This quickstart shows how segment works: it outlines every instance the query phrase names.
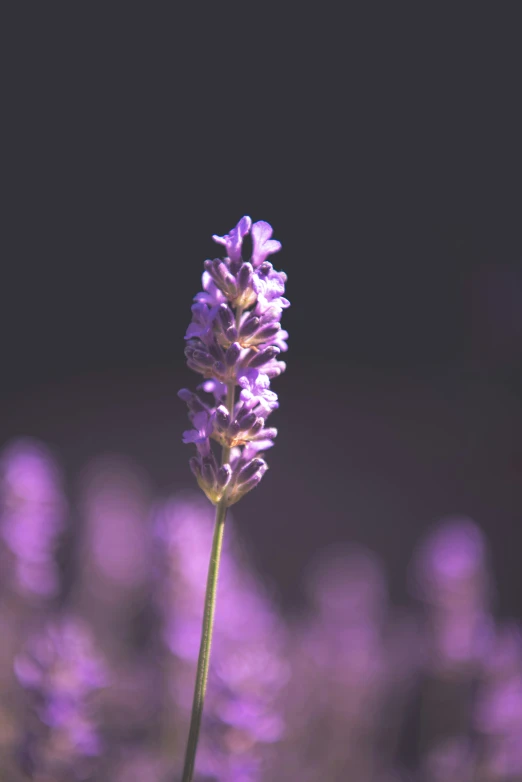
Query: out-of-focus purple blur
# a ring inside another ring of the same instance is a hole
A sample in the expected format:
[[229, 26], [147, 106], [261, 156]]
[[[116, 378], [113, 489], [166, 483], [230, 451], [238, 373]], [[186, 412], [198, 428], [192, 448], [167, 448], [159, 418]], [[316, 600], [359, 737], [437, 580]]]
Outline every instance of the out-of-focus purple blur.
[[[403, 594], [391, 583], [387, 553], [351, 539], [349, 514], [343, 541], [322, 546], [305, 561], [298, 590], [287, 591], [275, 568], [263, 570], [252, 546], [251, 515], [247, 505], [227, 521], [208, 691], [197, 760], [197, 779], [224, 782], [260, 782], [277, 778], [308, 781], [356, 779], [360, 782], [395, 780], [519, 780], [522, 776], [522, 629], [500, 611], [491, 544], [482, 528], [467, 516], [446, 516], [434, 521], [408, 541]], [[98, 780], [142, 779], [160, 782], [179, 778], [190, 714], [213, 522], [213, 508], [203, 495], [179, 487], [162, 494], [144, 468], [127, 456], [100, 454], [86, 462], [67, 484], [57, 448], [27, 437], [9, 442], [1, 453], [0, 512], [2, 571], [0, 682], [1, 779]], [[305, 510], [288, 519], [276, 508], [267, 519], [268, 534], [273, 535], [274, 516], [290, 528], [281, 530], [280, 545], [299, 545], [299, 526], [312, 523]]]

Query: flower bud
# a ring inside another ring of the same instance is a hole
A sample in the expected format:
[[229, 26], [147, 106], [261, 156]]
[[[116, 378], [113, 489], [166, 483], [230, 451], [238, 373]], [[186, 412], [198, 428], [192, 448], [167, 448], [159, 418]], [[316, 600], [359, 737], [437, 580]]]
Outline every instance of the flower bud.
[[266, 465], [263, 459], [258, 458], [254, 458], [244, 467], [242, 468], [237, 477], [236, 481], [238, 485], [245, 483], [251, 478], [259, 471], [262, 466]]
[[224, 405], [221, 405], [216, 408], [216, 420], [219, 427], [223, 429], [227, 428], [230, 422], [230, 415]]
[[238, 342], [233, 342], [227, 350], [225, 355], [225, 359], [226, 365], [230, 367], [234, 365], [239, 357], [241, 352], [241, 348]]
[[217, 475], [217, 482], [220, 488], [223, 489], [227, 486], [230, 481], [232, 474], [232, 469], [229, 464], [223, 464], [219, 469]]
[[269, 346], [264, 350], [259, 352], [249, 361], [249, 366], [253, 368], [257, 368], [262, 366], [267, 363], [274, 358], [280, 353], [280, 349], [275, 346]]

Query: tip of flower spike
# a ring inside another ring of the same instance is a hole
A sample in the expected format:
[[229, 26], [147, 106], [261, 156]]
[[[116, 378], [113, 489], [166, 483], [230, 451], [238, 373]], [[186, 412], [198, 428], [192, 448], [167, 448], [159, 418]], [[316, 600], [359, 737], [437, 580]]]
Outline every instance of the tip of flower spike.
[[280, 250], [282, 245], [279, 241], [270, 239], [273, 233], [272, 225], [264, 221], [259, 221], [252, 225], [251, 233], [253, 247], [252, 262], [253, 268], [258, 268], [266, 259], [268, 255], [276, 253]]
[[227, 234], [223, 236], [213, 235], [212, 238], [216, 243], [224, 245], [227, 251], [227, 255], [231, 261], [239, 261], [241, 258], [241, 253], [243, 238], [249, 233], [252, 223], [250, 216], [243, 216], [234, 228]]

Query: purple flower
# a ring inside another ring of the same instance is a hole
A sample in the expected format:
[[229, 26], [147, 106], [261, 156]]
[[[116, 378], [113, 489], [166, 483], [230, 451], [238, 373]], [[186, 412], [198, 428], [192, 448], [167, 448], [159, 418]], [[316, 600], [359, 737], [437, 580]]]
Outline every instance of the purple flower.
[[205, 381], [196, 388], [201, 389], [207, 393], [211, 393], [214, 395], [216, 402], [220, 402], [226, 395], [227, 388], [225, 384], [213, 379]]
[[323, 780], [367, 780], [377, 778], [373, 773], [375, 760], [383, 752], [380, 719], [384, 711], [388, 670], [388, 658], [385, 647], [385, 626], [387, 606], [387, 590], [381, 566], [372, 553], [356, 546], [341, 550], [337, 546], [321, 553], [313, 568], [307, 570], [307, 589], [312, 607], [311, 613], [295, 628], [292, 655], [292, 678], [285, 696], [289, 732], [294, 742], [283, 748], [277, 763], [278, 774], [273, 778]]
[[252, 261], [253, 268], [258, 268], [264, 262], [268, 255], [278, 252], [281, 248], [281, 242], [271, 239], [273, 232], [273, 228], [266, 222], [260, 221], [253, 224], [251, 232], [253, 248]]
[[270, 390], [270, 380], [268, 375], [255, 369], [249, 368], [238, 376], [238, 384], [241, 388], [240, 399], [244, 402], [252, 409], [257, 405], [266, 410], [267, 414], [278, 407], [278, 401], [277, 396], [274, 392]]
[[258, 298], [258, 302], [256, 308], [257, 313], [265, 312], [269, 307], [281, 309], [285, 309], [289, 306], [289, 302], [283, 295], [285, 291], [285, 285], [287, 278], [285, 273], [274, 271], [271, 263], [265, 262], [259, 270], [257, 275], [254, 279], [255, 288]]
[[209, 273], [205, 271], [202, 276], [202, 281], [203, 291], [199, 293], [194, 297], [194, 302], [199, 303], [206, 304], [212, 307], [218, 306], [223, 303], [226, 303], [227, 299], [215, 283]]
[[[192, 321], [187, 330], [185, 354], [189, 368], [201, 374], [205, 380], [197, 388], [214, 395], [215, 406], [209, 405], [190, 391], [183, 389], [179, 394], [189, 406], [189, 416], [194, 428], [183, 433], [183, 442], [196, 445], [198, 455], [191, 459], [190, 464], [200, 487], [215, 505], [225, 498], [227, 506], [234, 504], [260, 481], [268, 465], [256, 455], [273, 445], [276, 429], [265, 427], [266, 418], [278, 407], [277, 395], [270, 389], [270, 380], [283, 372], [287, 366], [277, 357], [287, 350], [288, 333], [280, 327], [282, 312], [290, 304], [284, 296], [286, 275], [276, 271], [266, 258], [281, 248], [280, 242], [272, 239], [272, 227], [263, 220], [252, 225], [250, 217], [244, 216], [228, 235], [212, 237], [226, 248], [228, 257], [205, 261], [202, 280], [203, 291], [197, 294], [192, 310]], [[238, 447], [243, 452], [220, 468], [211, 447], [212, 441], [220, 443], [226, 455]], [[243, 240], [251, 231], [253, 252], [251, 261], [242, 261]]]
[[184, 339], [200, 338], [203, 343], [212, 342], [212, 329], [217, 306], [211, 307], [204, 303], [196, 303], [192, 306], [193, 320], [189, 325]]
[[60, 473], [50, 453], [41, 445], [35, 441], [24, 439], [14, 442], [5, 449], [0, 459], [0, 525], [1, 535], [11, 555], [8, 567], [8, 576], [12, 589], [27, 597], [36, 596], [50, 598], [59, 591], [59, 577], [54, 555], [58, 537], [65, 527], [66, 503], [62, 490]]
[[[212, 237], [215, 242], [224, 245], [227, 251], [228, 258], [232, 261], [237, 261], [241, 259], [241, 255], [243, 238], [249, 233], [252, 225], [251, 218], [245, 215], [230, 232], [222, 237], [215, 235]], [[272, 231], [270, 230], [270, 236]]]
[[426, 604], [430, 639], [429, 650], [430, 664], [438, 669], [454, 670], [477, 666], [483, 658], [491, 639], [492, 623], [489, 608], [490, 578], [487, 557], [486, 543], [480, 530], [469, 518], [456, 518], [444, 519], [422, 543], [413, 562], [414, 587], [417, 594]]
[[440, 523], [421, 545], [415, 559], [414, 568], [415, 588], [426, 601], [455, 607], [456, 602], [474, 601], [488, 592], [489, 581], [484, 537], [477, 526], [470, 519], [457, 517], [447, 519]]
[[46, 625], [42, 632], [29, 639], [24, 650], [15, 659], [15, 672], [20, 684], [24, 687], [40, 726], [37, 735], [32, 728], [25, 752], [27, 762], [41, 774], [52, 779], [83, 779], [88, 770], [91, 774], [95, 767], [94, 758], [101, 753], [102, 745], [92, 705], [92, 696], [107, 684], [106, 668], [96, 650], [88, 627], [75, 618], [63, 617]]
[[[128, 611], [129, 601], [135, 602], [139, 593], [146, 585], [150, 575], [150, 566], [146, 520], [149, 512], [147, 478], [132, 461], [118, 455], [107, 455], [94, 459], [82, 473], [82, 495], [81, 500], [83, 523], [81, 546], [82, 555], [79, 567], [81, 583], [78, 595], [82, 605], [86, 607], [93, 601], [92, 611], [103, 621], [103, 612], [113, 610], [123, 617]], [[105, 625], [115, 634], [119, 632], [112, 622], [105, 617]]]
[[490, 779], [518, 779], [522, 774], [522, 635], [518, 627], [512, 624], [497, 627], [485, 659], [475, 710], [475, 726], [482, 740], [484, 764]]
[[192, 421], [194, 425], [194, 429], [183, 432], [183, 443], [194, 443], [202, 456], [208, 455], [210, 451], [210, 446], [209, 439], [212, 435], [213, 431], [213, 415], [209, 415], [205, 410], [192, 416]]

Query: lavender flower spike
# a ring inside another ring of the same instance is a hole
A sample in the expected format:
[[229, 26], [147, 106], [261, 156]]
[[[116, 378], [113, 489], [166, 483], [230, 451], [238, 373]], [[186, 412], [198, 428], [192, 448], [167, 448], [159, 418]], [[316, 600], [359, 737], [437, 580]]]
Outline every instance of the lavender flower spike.
[[[290, 305], [284, 297], [286, 275], [282, 272], [276, 272], [266, 258], [280, 249], [280, 242], [271, 239], [272, 227], [263, 220], [253, 224], [249, 216], [244, 216], [228, 235], [212, 237], [218, 243], [224, 245], [228, 254], [226, 258], [206, 261], [202, 282], [204, 290], [196, 296], [192, 311], [192, 321], [187, 330], [185, 352], [189, 367], [203, 376], [206, 381], [198, 387], [205, 391], [213, 389], [214, 404], [207, 404], [196, 394], [184, 389], [178, 394], [189, 406], [189, 418], [194, 428], [184, 433], [183, 440], [196, 446], [197, 454], [190, 463], [200, 487], [213, 504], [223, 501], [227, 507], [235, 503], [246, 493], [244, 475], [249, 474], [248, 491], [258, 484], [268, 465], [258, 454], [272, 445], [276, 430], [265, 428], [266, 418], [278, 406], [276, 394], [270, 390], [270, 379], [284, 371], [286, 365], [277, 358], [286, 348], [287, 333], [280, 328], [281, 311]], [[223, 447], [221, 464], [230, 464], [230, 474], [226, 482], [219, 480], [219, 466], [210, 446], [212, 440]], [[249, 262], [242, 259], [243, 238], [250, 233], [252, 238], [253, 254]], [[236, 401], [236, 386], [241, 391]]]
[[[272, 238], [272, 227], [263, 221], [252, 224], [251, 218], [245, 215], [227, 235], [212, 237], [226, 249], [227, 257], [205, 261], [202, 282], [203, 291], [195, 295], [191, 322], [185, 336], [187, 342], [185, 353], [189, 368], [203, 375], [204, 381], [198, 388], [214, 396], [211, 403], [185, 388], [178, 393], [187, 404], [193, 429], [183, 433], [183, 442], [196, 446], [196, 455], [190, 459], [190, 466], [200, 487], [216, 508], [216, 521], [208, 574], [202, 634], [190, 728], [182, 782], [192, 782], [195, 759], [207, 681], [220, 556], [227, 508], [234, 504], [259, 483], [268, 467], [261, 453], [272, 446], [277, 430], [265, 425], [269, 415], [278, 405], [276, 394], [270, 390], [270, 379], [279, 375], [287, 368], [278, 355], [287, 349], [287, 333], [280, 328], [281, 311], [290, 305], [284, 296], [286, 275], [275, 270], [267, 258], [281, 249], [280, 243]], [[243, 259], [243, 240], [249, 233], [252, 241], [252, 258]], [[212, 440], [223, 447], [219, 464], [211, 447]], [[236, 400], [236, 386], [241, 390]]]

